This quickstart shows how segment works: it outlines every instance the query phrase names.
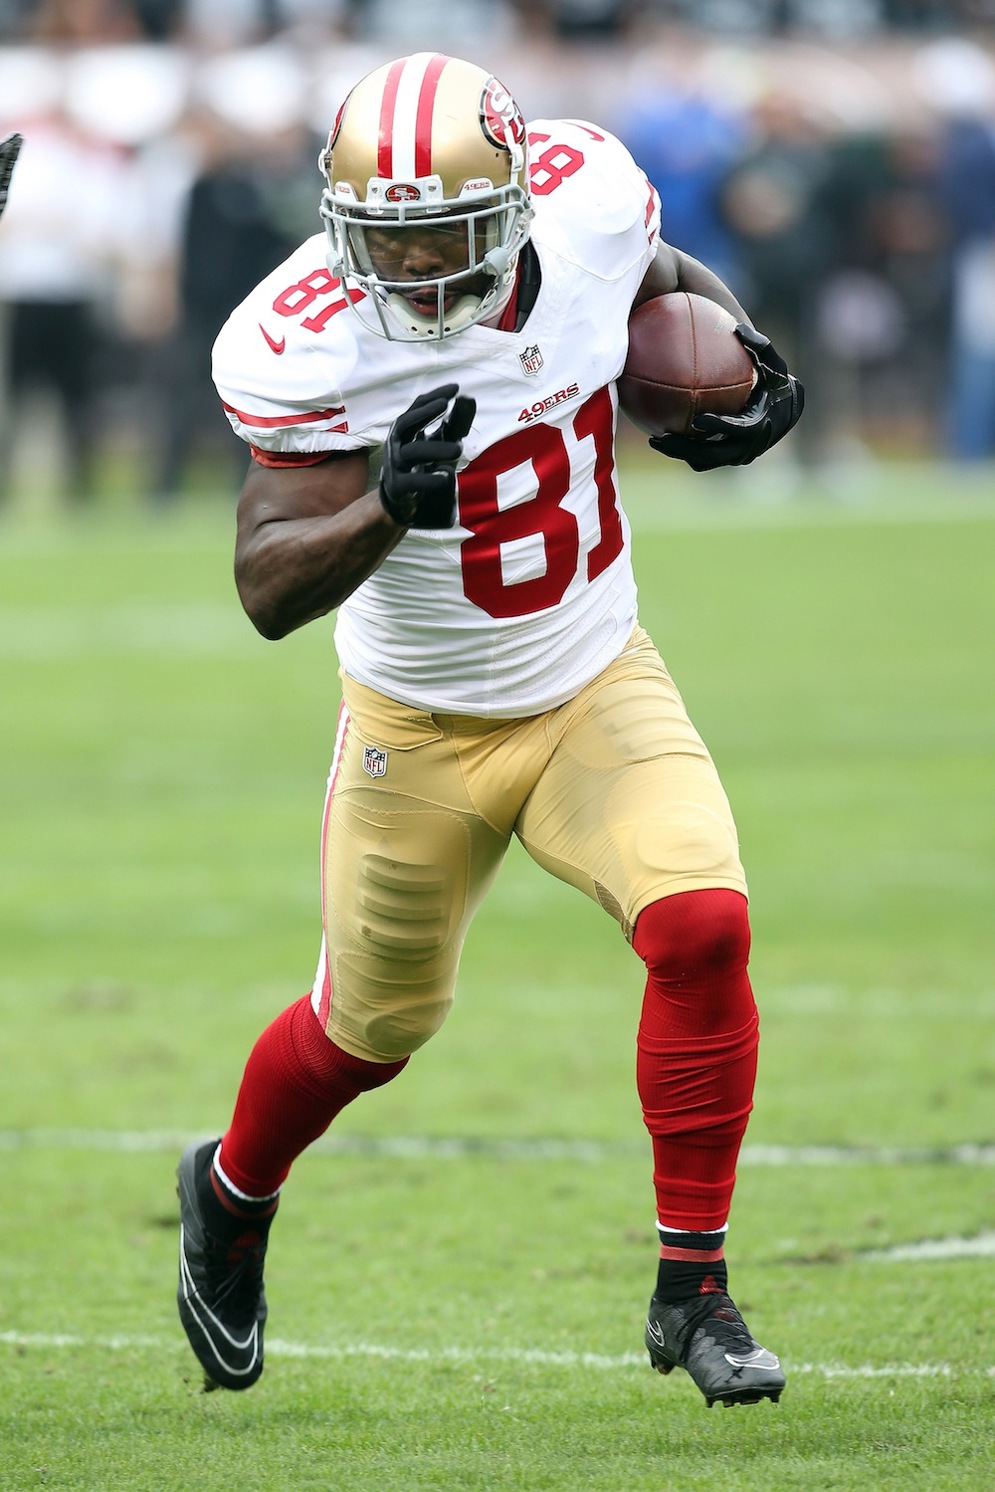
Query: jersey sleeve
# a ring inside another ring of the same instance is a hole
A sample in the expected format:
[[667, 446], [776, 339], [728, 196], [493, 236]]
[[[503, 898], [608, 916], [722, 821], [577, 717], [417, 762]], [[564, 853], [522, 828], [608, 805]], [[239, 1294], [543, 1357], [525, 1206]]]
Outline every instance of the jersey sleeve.
[[528, 127], [530, 187], [535, 211], [549, 221], [564, 225], [557, 248], [564, 257], [601, 278], [614, 281], [650, 267], [660, 239], [660, 198], [623, 143], [599, 126], [579, 120], [534, 120]]
[[374, 443], [351, 430], [345, 399], [341, 391], [341, 359], [331, 323], [341, 309], [347, 313], [343, 342], [348, 343], [348, 306], [340, 284], [323, 266], [324, 242], [321, 236], [308, 242], [256, 287], [228, 318], [215, 341], [212, 361], [214, 382], [232, 429], [248, 444], [255, 460], [266, 466], [282, 467], [315, 464], [334, 452], [365, 449]]

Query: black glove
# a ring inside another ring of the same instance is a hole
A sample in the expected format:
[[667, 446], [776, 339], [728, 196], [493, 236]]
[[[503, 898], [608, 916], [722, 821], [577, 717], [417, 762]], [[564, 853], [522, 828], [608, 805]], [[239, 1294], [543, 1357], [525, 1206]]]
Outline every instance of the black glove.
[[18, 133], [11, 133], [0, 139], [0, 216], [6, 206], [9, 184], [22, 142], [22, 136]]
[[[421, 395], [392, 424], [383, 447], [379, 495], [385, 510], [400, 526], [421, 528], [450, 528], [456, 520], [456, 465], [462, 453], [462, 443], [470, 428], [476, 411], [474, 398], [459, 395], [457, 384], [449, 384]], [[444, 413], [451, 400], [453, 404], [452, 411], [430, 439], [425, 436], [425, 428]]]
[[767, 337], [743, 323], [736, 326], [736, 332], [750, 354], [757, 369], [757, 381], [742, 414], [732, 416], [701, 414], [692, 423], [690, 430], [699, 434], [669, 434], [649, 439], [650, 446], [665, 455], [684, 460], [695, 471], [705, 471], [728, 465], [746, 465], [768, 450], [790, 430], [801, 416], [804, 405], [804, 387], [788, 371], [786, 364]]

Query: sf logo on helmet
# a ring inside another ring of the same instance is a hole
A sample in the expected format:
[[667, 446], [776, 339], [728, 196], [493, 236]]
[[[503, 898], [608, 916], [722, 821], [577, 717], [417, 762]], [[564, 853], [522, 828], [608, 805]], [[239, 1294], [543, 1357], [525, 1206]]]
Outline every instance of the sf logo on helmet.
[[481, 118], [485, 133], [493, 144], [509, 148], [513, 145], [521, 145], [524, 141], [526, 132], [524, 119], [516, 103], [506, 88], [496, 78], [491, 77], [486, 85], [481, 103]]

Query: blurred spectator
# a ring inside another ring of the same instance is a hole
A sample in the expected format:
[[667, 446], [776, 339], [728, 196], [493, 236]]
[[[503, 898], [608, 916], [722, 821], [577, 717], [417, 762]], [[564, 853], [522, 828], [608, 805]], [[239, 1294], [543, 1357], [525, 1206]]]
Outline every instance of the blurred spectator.
[[884, 21], [886, 25], [909, 30], [947, 30], [952, 26], [971, 20], [972, 5], [953, 3], [948, 0], [883, 0]]
[[26, 36], [30, 21], [37, 9], [37, 0], [0, 0], [0, 39], [20, 39]]
[[207, 109], [189, 122], [196, 135], [200, 164], [183, 212], [179, 245], [177, 326], [164, 348], [160, 366], [162, 423], [153, 479], [153, 499], [161, 505], [173, 501], [181, 490], [193, 452], [206, 443], [221, 453], [228, 470], [227, 483], [234, 492], [240, 486], [246, 466], [245, 445], [233, 435], [217, 400], [211, 377], [211, 351], [218, 331], [236, 304], [310, 232], [318, 230], [317, 190], [311, 182], [306, 227], [302, 215], [301, 169], [305, 162], [315, 178], [310, 137], [297, 127], [269, 135], [250, 136]]
[[362, 40], [383, 42], [391, 57], [432, 47], [472, 59], [475, 54], [503, 39], [509, 31], [509, 8], [504, 0], [423, 0], [417, 5], [408, 0], [346, 0], [343, 14], [353, 35]]
[[632, 20], [647, 7], [636, 0], [512, 0], [522, 31], [529, 35], [534, 28], [567, 41], [610, 41], [621, 37]]
[[447, 5], [414, 7], [402, 0], [0, 0], [0, 39], [46, 38], [83, 43], [136, 36], [159, 40], [177, 36], [212, 37], [215, 45], [251, 44], [307, 20], [359, 35], [387, 35], [391, 15], [402, 27], [392, 51], [404, 50], [404, 34], [421, 22], [420, 45], [446, 45], [454, 30], [466, 36], [500, 10], [518, 12], [525, 32], [552, 31], [563, 38], [616, 37], [633, 22], [656, 21], [722, 37], [809, 34], [842, 39], [889, 31], [943, 33], [992, 24], [994, 0], [450, 0]]
[[667, 241], [705, 262], [724, 280], [735, 278], [733, 238], [718, 209], [718, 186], [744, 148], [747, 126], [743, 116], [692, 85], [683, 87], [668, 77], [653, 76], [643, 80], [613, 123], [615, 129], [661, 195], [663, 235]]
[[59, 416], [67, 491], [77, 501], [92, 494], [94, 454], [98, 438], [94, 369], [104, 336], [104, 314], [115, 263], [121, 251], [119, 203], [122, 191], [124, 162], [119, 152], [89, 137], [56, 109], [24, 123], [25, 141], [0, 240], [0, 295], [5, 317], [3, 385], [5, 397], [0, 428], [0, 500], [9, 497], [14, 462], [21, 439], [33, 433], [25, 412], [32, 397], [46, 396]]
[[175, 37], [179, 32], [185, 9], [185, 0], [133, 0], [133, 7], [141, 33], [148, 41], [163, 42]]
[[141, 30], [134, 5], [127, 0], [39, 0], [30, 14], [30, 38], [38, 42], [59, 45], [134, 41], [140, 38]]
[[881, 19], [880, 0], [681, 0], [676, 8], [685, 22], [727, 35], [772, 35], [794, 30], [810, 30], [824, 35], [847, 36], [858, 35], [875, 27]]
[[886, 427], [907, 446], [927, 443], [937, 436], [949, 319], [949, 230], [940, 202], [936, 140], [932, 131], [921, 127], [850, 137], [838, 145], [832, 207], [839, 234], [841, 268], [827, 280], [820, 299], [822, 346], [827, 362], [827, 417], [839, 430], [860, 425]]
[[962, 25], [991, 22], [992, 0], [655, 0], [654, 8], [669, 12], [687, 23], [727, 35], [736, 34], [776, 35], [787, 32], [809, 32], [837, 38], [856, 37], [886, 28], [944, 31]]
[[761, 96], [754, 109], [752, 138], [719, 187], [719, 213], [732, 238], [740, 273], [733, 286], [757, 327], [766, 333], [807, 387], [806, 420], [800, 423], [794, 448], [804, 462], [815, 460], [821, 443], [820, 357], [817, 350], [816, 311], [820, 289], [839, 259], [839, 227], [833, 210], [834, 162], [828, 130], [810, 109], [786, 92], [773, 91]]
[[882, 24], [882, 0], [789, 0], [779, 7], [785, 15], [785, 24], [801, 31], [842, 40], [865, 37]]
[[995, 68], [986, 54], [968, 42], [947, 42], [932, 49], [924, 59], [926, 81], [934, 102], [947, 116], [941, 147], [940, 184], [953, 235], [952, 274], [952, 311], [947, 439], [949, 453], [956, 459], [971, 460], [995, 457]]
[[[184, 32], [195, 45], [219, 51], [259, 43], [278, 35], [288, 21], [284, 4], [279, 0], [184, 0]], [[335, 0], [325, 0], [326, 17], [331, 20], [337, 7]]]

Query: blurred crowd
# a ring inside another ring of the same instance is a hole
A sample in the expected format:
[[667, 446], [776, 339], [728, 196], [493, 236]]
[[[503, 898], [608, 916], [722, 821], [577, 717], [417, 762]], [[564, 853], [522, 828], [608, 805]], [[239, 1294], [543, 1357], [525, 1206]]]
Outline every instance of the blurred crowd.
[[236, 491], [245, 467], [245, 449], [231, 436], [210, 382], [210, 345], [231, 308], [304, 237], [319, 230], [317, 151], [349, 86], [384, 59], [429, 47], [465, 56], [494, 70], [513, 89], [526, 114], [592, 118], [618, 132], [661, 192], [665, 237], [717, 269], [809, 386], [809, 410], [793, 441], [793, 460], [817, 472], [858, 452], [979, 460], [995, 456], [995, 0], [544, 0], [150, 0], [0, 0], [0, 134], [16, 128], [26, 139], [0, 233], [0, 504], [23, 483], [39, 447], [60, 466], [59, 489], [81, 503], [100, 491], [109, 461], [129, 461], [150, 505], [169, 506], [207, 469], [211, 485]]

